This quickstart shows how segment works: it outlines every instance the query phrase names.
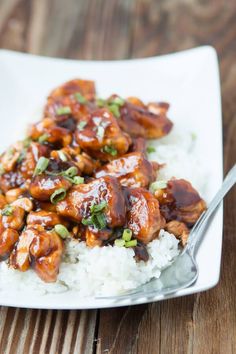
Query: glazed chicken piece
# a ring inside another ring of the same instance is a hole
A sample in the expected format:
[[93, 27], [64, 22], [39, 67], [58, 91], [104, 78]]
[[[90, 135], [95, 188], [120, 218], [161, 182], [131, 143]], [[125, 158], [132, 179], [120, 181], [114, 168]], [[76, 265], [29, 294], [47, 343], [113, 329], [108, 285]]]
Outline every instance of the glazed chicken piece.
[[88, 219], [92, 217], [91, 207], [97, 205], [101, 205], [101, 203], [105, 203], [102, 213], [105, 218], [105, 225], [112, 228], [124, 225], [125, 221], [125, 201], [120, 184], [115, 177], [106, 176], [101, 178], [93, 180], [92, 182], [75, 186], [70, 189], [65, 199], [56, 204], [58, 215], [69, 218], [77, 222], [80, 222], [84, 219]]
[[58, 160], [50, 159], [48, 164], [47, 171], [33, 177], [31, 182], [29, 186], [29, 191], [32, 197], [40, 201], [49, 201], [53, 193], [57, 190], [64, 189], [62, 190], [66, 191], [70, 188], [72, 184], [70, 180], [69, 180], [64, 176], [60, 173], [67, 170], [74, 165], [69, 162], [65, 162]]
[[10, 254], [13, 249], [15, 244], [18, 240], [19, 239], [19, 235], [17, 231], [13, 229], [7, 228], [9, 229], [5, 229], [0, 227], [0, 261], [2, 261], [8, 258]]
[[205, 201], [201, 198], [197, 191], [192, 187], [191, 183], [183, 179], [172, 179], [167, 183], [167, 187], [163, 189], [156, 190], [154, 194], [158, 200], [160, 204], [161, 213], [168, 222], [172, 220], [176, 220], [184, 222], [189, 227], [193, 226], [200, 216], [206, 209], [206, 205]]
[[143, 188], [135, 188], [126, 190], [127, 198], [127, 227], [133, 232], [133, 237], [142, 242], [146, 244], [151, 241], [158, 236], [160, 229], [164, 227], [165, 221], [160, 212], [159, 204], [155, 197], [147, 190]]
[[187, 242], [189, 234], [189, 230], [185, 223], [176, 220], [172, 220], [165, 225], [165, 230], [170, 233], [176, 236], [176, 238], [180, 240], [182, 246], [185, 246]]
[[133, 138], [132, 141], [132, 145], [130, 147], [129, 152], [140, 152], [144, 154], [145, 156], [146, 154], [146, 150], [147, 146], [146, 141], [144, 138], [140, 137], [136, 138]]
[[[59, 122], [55, 122], [52, 118], [45, 118], [42, 120], [35, 124], [31, 125], [29, 131], [28, 129], [28, 134], [33, 140], [37, 140], [43, 143], [49, 143], [61, 147], [65, 147], [69, 145], [72, 141], [72, 132], [76, 129], [76, 125], [72, 117], [64, 121], [64, 126], [59, 124]], [[66, 121], [68, 123], [66, 126]]]
[[112, 235], [112, 231], [111, 229], [107, 229], [99, 230], [92, 226], [88, 226], [85, 230], [85, 237], [86, 243], [88, 247], [102, 246], [103, 241], [105, 241], [109, 239]]
[[[5, 193], [20, 186], [22, 187], [28, 179], [32, 177], [35, 168], [38, 160], [42, 156], [48, 156], [48, 147], [39, 144], [35, 142], [30, 142], [26, 146], [24, 142], [18, 142], [9, 149], [1, 156], [0, 161], [2, 167], [2, 171], [0, 174], [0, 187], [4, 193]], [[9, 150], [11, 151], [9, 154]]]
[[162, 109], [154, 109], [153, 105], [150, 104], [146, 106], [138, 99], [132, 98], [133, 99], [128, 99], [120, 109], [120, 117], [118, 121], [121, 129], [128, 133], [133, 137], [143, 137], [149, 139], [161, 138], [169, 133], [172, 128], [173, 124], [166, 116], [166, 111]]
[[118, 157], [124, 154], [128, 151], [131, 140], [128, 134], [122, 132], [119, 126], [115, 117], [106, 109], [97, 110], [90, 115], [85, 118], [83, 126], [79, 127], [76, 132], [75, 137], [77, 142], [85, 152], [94, 158], [99, 159], [102, 161], [108, 161]]
[[45, 231], [42, 226], [29, 226], [21, 235], [18, 243], [16, 247], [13, 251], [10, 258], [10, 266], [21, 271], [25, 271], [29, 269], [30, 266], [32, 266], [38, 275], [43, 281], [48, 282], [54, 282], [56, 281], [59, 268], [63, 251], [63, 243], [60, 237], [53, 231]]
[[45, 106], [44, 115], [45, 117], [49, 117], [57, 120], [64, 116], [65, 117], [74, 117], [77, 121], [85, 115], [89, 113], [93, 109], [93, 104], [91, 103], [95, 98], [95, 86], [93, 81], [89, 81], [77, 79], [76, 80], [72, 80], [66, 83], [52, 91], [48, 98], [46, 108]]
[[4, 195], [0, 194], [0, 209], [4, 208], [4, 207], [7, 203], [7, 201]]
[[130, 153], [110, 162], [99, 169], [94, 174], [95, 178], [99, 178], [108, 175], [115, 177], [118, 179], [122, 186], [135, 187], [148, 187], [148, 185], [156, 179], [156, 164], [153, 165], [152, 163], [148, 161], [142, 153], [137, 152], [135, 153]]
[[68, 224], [63, 221], [63, 219], [55, 212], [53, 212], [42, 210], [38, 211], [32, 211], [28, 214], [27, 219], [26, 221], [27, 225], [40, 225], [44, 227], [45, 228], [53, 228], [55, 225], [60, 224]]

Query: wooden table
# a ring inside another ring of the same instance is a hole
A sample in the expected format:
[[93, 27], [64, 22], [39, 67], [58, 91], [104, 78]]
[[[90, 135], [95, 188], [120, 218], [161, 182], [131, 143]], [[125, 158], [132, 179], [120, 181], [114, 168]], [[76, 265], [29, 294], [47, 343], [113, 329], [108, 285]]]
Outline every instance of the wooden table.
[[[236, 140], [236, 0], [191, 0], [80, 0], [0, 0], [0, 47], [44, 55], [83, 59], [118, 59], [150, 56], [171, 52], [205, 44], [213, 45], [219, 54], [222, 86], [224, 125], [224, 163], [226, 172], [235, 161]], [[17, 309], [4, 307], [0, 308], [0, 354], [13, 353], [64, 353], [135, 353], [146, 354], [167, 353], [223, 354], [236, 353], [236, 188], [225, 200], [225, 211], [223, 257], [220, 282], [214, 289], [196, 295], [145, 305], [124, 308], [88, 311], [50, 311]]]

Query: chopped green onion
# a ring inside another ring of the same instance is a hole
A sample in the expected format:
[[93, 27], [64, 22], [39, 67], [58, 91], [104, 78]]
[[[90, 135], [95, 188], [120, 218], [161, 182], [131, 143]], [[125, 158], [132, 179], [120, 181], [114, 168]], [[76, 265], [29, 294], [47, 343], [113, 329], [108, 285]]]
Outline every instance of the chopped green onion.
[[80, 121], [77, 126], [80, 132], [81, 131], [82, 131], [87, 124], [87, 122], [85, 121]]
[[88, 219], [84, 218], [82, 220], [82, 224], [86, 226], [93, 225], [94, 224], [92, 218], [86, 218]]
[[105, 201], [100, 202], [102, 203], [97, 204], [93, 204], [90, 208], [91, 213], [96, 213], [101, 211], [105, 208], [107, 207], [107, 202]]
[[104, 214], [102, 213], [96, 213], [98, 214], [94, 214], [92, 217], [93, 220], [95, 225], [98, 229], [104, 229], [106, 226], [106, 218]]
[[96, 101], [97, 106], [101, 108], [105, 106], [106, 104], [106, 100], [99, 98], [97, 98]]
[[49, 159], [42, 156], [43, 157], [40, 157], [38, 161], [35, 169], [34, 172], [33, 176], [39, 175], [40, 174], [44, 172], [47, 168], [49, 163]]
[[109, 154], [113, 156], [116, 156], [117, 155], [117, 151], [114, 147], [106, 145], [105, 145], [102, 150], [104, 152]]
[[80, 93], [78, 92], [74, 94], [75, 97], [78, 102], [82, 104], [86, 104], [88, 102], [87, 99]]
[[114, 242], [115, 246], [121, 247], [125, 246], [125, 241], [122, 239], [116, 239]]
[[68, 237], [69, 235], [70, 237], [70, 234], [68, 230], [65, 226], [61, 224], [56, 224], [54, 228], [56, 232], [60, 237], [64, 239]]
[[116, 104], [109, 104], [108, 108], [113, 115], [117, 118], [121, 117], [120, 116], [119, 106]]
[[154, 147], [150, 146], [148, 146], [146, 150], [148, 152], [146, 153], [151, 153], [156, 152], [156, 149]]
[[44, 134], [42, 135], [38, 138], [38, 142], [41, 144], [44, 144], [42, 143], [46, 142], [49, 137], [49, 135], [48, 134]]
[[150, 189], [153, 194], [156, 190], [161, 189], [165, 189], [167, 186], [167, 182], [163, 180], [158, 181], [154, 182], [150, 185]]
[[3, 210], [1, 212], [2, 215], [5, 216], [11, 216], [13, 212], [13, 207], [10, 205], [6, 205], [8, 206], [5, 206]]
[[21, 152], [17, 160], [17, 163], [21, 163], [24, 159], [26, 156], [26, 149], [24, 148]]
[[66, 170], [66, 171], [61, 174], [67, 176], [68, 176], [72, 178], [78, 173], [78, 171], [77, 167], [73, 166], [71, 166], [71, 167]]
[[3, 168], [2, 164], [0, 164], [0, 175], [4, 174], [5, 173], [4, 166]]
[[122, 239], [125, 241], [130, 241], [132, 237], [132, 231], [129, 229], [124, 229], [122, 236]]
[[60, 107], [56, 110], [56, 114], [59, 115], [63, 115], [70, 114], [71, 112], [71, 108], [68, 106], [62, 106], [64, 107]]
[[58, 153], [60, 160], [63, 160], [61, 161], [66, 162], [67, 161], [67, 157], [65, 153], [64, 152], [59, 150]]
[[28, 137], [26, 138], [22, 141], [23, 145], [24, 148], [28, 148], [29, 147], [31, 142], [32, 142], [32, 139]]
[[84, 182], [84, 178], [80, 176], [75, 176], [73, 179], [73, 184], [77, 185], [85, 183]]
[[60, 201], [64, 199], [66, 196], [66, 190], [64, 188], [60, 188], [58, 189], [51, 195], [50, 199], [51, 203], [55, 205], [56, 204]]
[[116, 97], [112, 100], [112, 104], [113, 103], [119, 106], [123, 106], [125, 102], [125, 100], [118, 96]]
[[137, 240], [135, 239], [127, 242], [125, 242], [125, 246], [126, 248], [133, 247], [137, 246]]

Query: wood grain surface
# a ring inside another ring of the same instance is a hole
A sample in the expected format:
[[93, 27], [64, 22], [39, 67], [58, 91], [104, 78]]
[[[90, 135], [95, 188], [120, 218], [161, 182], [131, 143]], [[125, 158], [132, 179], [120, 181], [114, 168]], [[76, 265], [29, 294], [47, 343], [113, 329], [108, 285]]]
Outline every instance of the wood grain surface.
[[[236, 0], [85, 0], [0, 0], [0, 47], [49, 56], [84, 59], [119, 59], [135, 57], [143, 57], [167, 53], [205, 44], [214, 45], [219, 55], [222, 85], [224, 140], [224, 167], [226, 172], [235, 161], [236, 149]], [[223, 257], [220, 282], [214, 289], [195, 295], [152, 304], [124, 308], [93, 311], [50, 311], [17, 309], [4, 307], [0, 308], [0, 354], [55, 353], [67, 354], [72, 353], [115, 353], [164, 354], [181, 353], [207, 354], [236, 353], [236, 192], [235, 188], [225, 200], [225, 207]]]

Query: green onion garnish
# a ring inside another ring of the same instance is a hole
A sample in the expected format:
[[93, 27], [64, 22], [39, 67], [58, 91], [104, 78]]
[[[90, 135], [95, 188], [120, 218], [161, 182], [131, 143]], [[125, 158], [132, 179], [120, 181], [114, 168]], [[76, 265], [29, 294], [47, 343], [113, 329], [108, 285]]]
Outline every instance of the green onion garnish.
[[68, 230], [65, 226], [61, 224], [56, 224], [54, 228], [56, 232], [60, 237], [64, 239], [70, 236], [70, 234]]
[[118, 96], [116, 97], [112, 100], [112, 103], [118, 105], [119, 106], [123, 106], [125, 104], [125, 100], [122, 98]]
[[103, 209], [107, 207], [107, 202], [105, 201], [103, 201], [99, 204], [93, 204], [90, 208], [90, 210], [92, 214], [95, 213], [102, 211]]
[[5, 206], [3, 210], [1, 212], [2, 215], [5, 216], [11, 216], [13, 212], [13, 207], [10, 205], [6, 205], [8, 206]]
[[102, 152], [104, 152], [109, 154], [113, 156], [116, 156], [117, 155], [117, 151], [114, 147], [106, 145], [102, 148]]
[[96, 101], [97, 106], [101, 108], [105, 106], [106, 104], [106, 100], [99, 98], [97, 98]]
[[125, 246], [125, 241], [122, 239], [116, 239], [114, 242], [115, 246], [121, 247]]
[[26, 138], [22, 141], [23, 145], [24, 148], [28, 148], [29, 147], [31, 142], [32, 142], [32, 139], [28, 137]]
[[156, 190], [161, 189], [165, 189], [167, 186], [167, 182], [163, 180], [159, 180], [161, 181], [156, 181], [151, 184], [150, 187], [151, 192], [154, 193]]
[[80, 176], [75, 176], [73, 179], [73, 184], [77, 185], [85, 183], [84, 182], [84, 178]]
[[130, 241], [132, 237], [132, 231], [129, 229], [124, 229], [122, 236], [122, 239], [125, 241]]
[[151, 153], [156, 152], [156, 149], [154, 147], [150, 146], [148, 146], [146, 150], [148, 152], [146, 153]]
[[78, 173], [78, 169], [74, 166], [73, 166], [69, 168], [62, 174], [71, 178], [73, 178]]
[[56, 110], [56, 114], [59, 115], [63, 115], [70, 114], [71, 112], [71, 108], [68, 106], [62, 106], [64, 107], [60, 107]]
[[82, 131], [87, 124], [87, 122], [85, 121], [80, 121], [77, 126], [80, 132], [81, 131]]
[[78, 102], [82, 104], [86, 104], [88, 102], [87, 99], [80, 93], [78, 92], [74, 94], [75, 97]]
[[17, 160], [17, 163], [21, 163], [24, 159], [26, 156], [26, 152], [27, 152], [25, 148], [23, 148]]
[[93, 215], [92, 218], [96, 227], [99, 229], [103, 229], [105, 228], [107, 223], [106, 222], [106, 218], [104, 214], [102, 213], [97, 213]]
[[108, 108], [113, 115], [117, 118], [121, 117], [120, 116], [119, 106], [116, 104], [110, 104], [109, 103]]
[[33, 176], [39, 175], [40, 174], [44, 172], [47, 168], [49, 163], [49, 159], [44, 157], [40, 157], [38, 161], [35, 169], [34, 172]]
[[92, 219], [93, 218], [83, 218], [81, 222], [82, 222], [82, 224], [86, 226], [93, 225], [94, 223]]
[[59, 150], [58, 153], [60, 160], [63, 160], [61, 161], [65, 162], [67, 161], [67, 157], [64, 152]]
[[49, 135], [48, 134], [44, 134], [42, 135], [38, 138], [38, 142], [41, 144], [44, 144], [42, 143], [46, 142], [49, 137]]
[[60, 201], [64, 199], [66, 196], [66, 190], [64, 188], [60, 188], [58, 189], [51, 195], [50, 199], [51, 203], [55, 205], [56, 204]]
[[127, 242], [125, 242], [125, 246], [126, 248], [133, 247], [137, 246], [137, 240], [135, 239]]

